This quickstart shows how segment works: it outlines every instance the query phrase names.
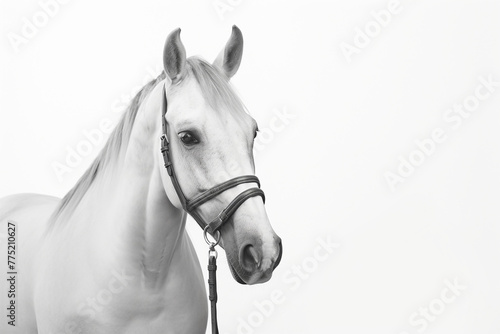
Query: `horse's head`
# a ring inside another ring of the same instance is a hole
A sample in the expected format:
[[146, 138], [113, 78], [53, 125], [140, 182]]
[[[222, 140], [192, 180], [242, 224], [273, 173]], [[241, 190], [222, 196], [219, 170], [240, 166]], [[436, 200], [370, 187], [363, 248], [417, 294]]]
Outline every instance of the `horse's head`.
[[[173, 179], [169, 178], [164, 170], [162, 177], [165, 189], [170, 200], [177, 207], [186, 209], [186, 203], [181, 197], [185, 198], [188, 202], [203, 193], [227, 181], [243, 175], [254, 175], [253, 142], [258, 130], [256, 122], [246, 111], [242, 103], [233, 90], [229, 81], [238, 69], [242, 57], [243, 41], [240, 30], [234, 25], [232, 34], [227, 44], [212, 65], [198, 58], [186, 58], [186, 53], [180, 39], [180, 29], [174, 31], [168, 36], [164, 51], [165, 86], [166, 90], [164, 109], [168, 110], [165, 117], [168, 148], [174, 172]], [[263, 195], [255, 193], [256, 181], [248, 178], [247, 182], [233, 184], [193, 209], [189, 211], [201, 225], [211, 222], [239, 195], [252, 188], [255, 192], [243, 201], [214, 234], [221, 237], [221, 246], [225, 249], [229, 264], [234, 277], [240, 283], [255, 284], [269, 280], [274, 269], [280, 261], [282, 250], [281, 240], [272, 229], [265, 209]], [[175, 182], [180, 189], [175, 190]]]

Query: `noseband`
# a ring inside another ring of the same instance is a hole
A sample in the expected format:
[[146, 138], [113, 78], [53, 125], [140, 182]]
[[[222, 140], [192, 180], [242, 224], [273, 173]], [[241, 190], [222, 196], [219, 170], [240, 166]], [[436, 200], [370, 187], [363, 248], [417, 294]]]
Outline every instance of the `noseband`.
[[[177, 179], [171, 157], [171, 153], [169, 145], [169, 139], [168, 128], [166, 118], [167, 108], [166, 91], [163, 86], [162, 111], [162, 134], [160, 138], [161, 142], [161, 150], [163, 157], [165, 167], [170, 177], [175, 190], [184, 210], [191, 215], [204, 231], [213, 235], [222, 227], [242, 204], [251, 197], [260, 196], [265, 203], [265, 197], [264, 193], [260, 188], [260, 183], [258, 178], [253, 175], [248, 175], [235, 177], [198, 194], [192, 199], [186, 198]], [[206, 223], [196, 210], [197, 207], [210, 200], [222, 193], [241, 184], [246, 183], [257, 183], [258, 187], [254, 187], [246, 190], [241, 193], [232, 200], [227, 207], [220, 212], [212, 221]]]

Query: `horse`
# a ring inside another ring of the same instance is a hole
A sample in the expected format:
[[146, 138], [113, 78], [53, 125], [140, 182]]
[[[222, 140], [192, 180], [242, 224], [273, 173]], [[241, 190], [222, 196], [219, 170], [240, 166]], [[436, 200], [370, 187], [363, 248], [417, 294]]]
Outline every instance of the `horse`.
[[188, 213], [224, 248], [229, 267], [236, 281], [243, 284], [256, 284], [268, 281], [282, 256], [282, 243], [272, 227], [265, 210], [264, 197], [255, 174], [253, 143], [258, 131], [257, 125], [229, 82], [239, 68], [243, 50], [243, 38], [240, 30], [233, 25], [231, 36], [215, 61], [210, 63], [199, 57], [187, 57], [177, 28], [167, 36], [163, 53], [163, 71], [158, 77], [145, 85], [133, 99], [98, 155], [71, 190], [61, 199], [47, 195], [31, 194], [11, 195], [0, 200], [0, 219], [2, 231], [7, 231], [7, 225], [16, 227], [19, 232], [17, 243], [17, 322], [16, 327], [6, 326], [15, 333], [61, 334], [205, 333], [208, 314], [205, 285], [197, 255], [185, 227]]

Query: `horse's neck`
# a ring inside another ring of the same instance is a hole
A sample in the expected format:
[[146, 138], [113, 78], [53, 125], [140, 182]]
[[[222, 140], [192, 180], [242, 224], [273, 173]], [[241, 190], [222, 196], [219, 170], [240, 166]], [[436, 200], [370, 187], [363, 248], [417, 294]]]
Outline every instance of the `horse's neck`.
[[[142, 103], [138, 111], [124, 157], [116, 173], [109, 173], [112, 180], [106, 180], [101, 189], [97, 185], [93, 191], [93, 203], [89, 203], [98, 216], [93, 219], [94, 223], [99, 225], [99, 231], [105, 230], [112, 240], [107, 239], [103, 249], [114, 249], [114, 254], [108, 255], [115, 260], [125, 262], [124, 266], [140, 272], [144, 285], [151, 287], [160, 287], [166, 283], [167, 275], [172, 258], [178, 246], [180, 238], [184, 232], [185, 220], [185, 213], [173, 206], [167, 197], [161, 180], [158, 161], [160, 157], [159, 142], [161, 89], [161, 84], [154, 88], [147, 98]], [[111, 243], [115, 247], [107, 247]]]

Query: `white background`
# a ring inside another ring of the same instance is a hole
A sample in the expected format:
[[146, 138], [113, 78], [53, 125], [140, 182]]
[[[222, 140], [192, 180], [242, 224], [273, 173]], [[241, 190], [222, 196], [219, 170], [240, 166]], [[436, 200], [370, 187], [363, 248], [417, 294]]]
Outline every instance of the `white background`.
[[[357, 30], [375, 21], [371, 12], [387, 8], [389, 1], [226, 1], [232, 9], [219, 16], [212, 1], [70, 1], [32, 38], [16, 52], [7, 38], [9, 33], [20, 34], [24, 18], [31, 19], [41, 8], [37, 1], [0, 1], [0, 60], [2, 72], [0, 79], [0, 196], [27, 191], [63, 196], [91, 163], [99, 147], [59, 181], [51, 165], [56, 161], [64, 163], [68, 147], [74, 148], [85, 138], [82, 131], [98, 128], [101, 119], [118, 120], [121, 114], [113, 111], [113, 104], [134, 92], [134, 88], [159, 73], [164, 40], [170, 31], [181, 26], [181, 36], [188, 53], [212, 60], [226, 43], [232, 24], [240, 26], [245, 38], [244, 60], [233, 82], [261, 129], [269, 126], [276, 112], [284, 110], [295, 117], [256, 153], [257, 172], [267, 196], [267, 209], [274, 227], [285, 243], [283, 259], [270, 282], [255, 286], [240, 286], [232, 279], [223, 259], [218, 268], [220, 333], [237, 333], [240, 321], [250, 322], [254, 333], [500, 333], [500, 236], [498, 203], [500, 198], [500, 87], [455, 129], [442, 118], [447, 109], [473, 95], [482, 75], [500, 82], [500, 4], [496, 1], [421, 1], [401, 0], [398, 12], [349, 62], [340, 49], [341, 42], [353, 45]], [[392, 190], [383, 174], [397, 171], [400, 156], [406, 158], [417, 149], [415, 141], [429, 138], [435, 128], [442, 128], [447, 136], [414, 172]], [[439, 300], [447, 281], [457, 280], [465, 289], [422, 331], [423, 325], [415, 326], [408, 321], [413, 313]], [[336, 241], [341, 245], [322, 262], [313, 258], [319, 239]], [[206, 249], [199, 230], [191, 220], [189, 229], [205, 269]], [[278, 289], [285, 300], [263, 313], [254, 304], [268, 298]], [[310, 270], [297, 289], [290, 281], [295, 265]]]

